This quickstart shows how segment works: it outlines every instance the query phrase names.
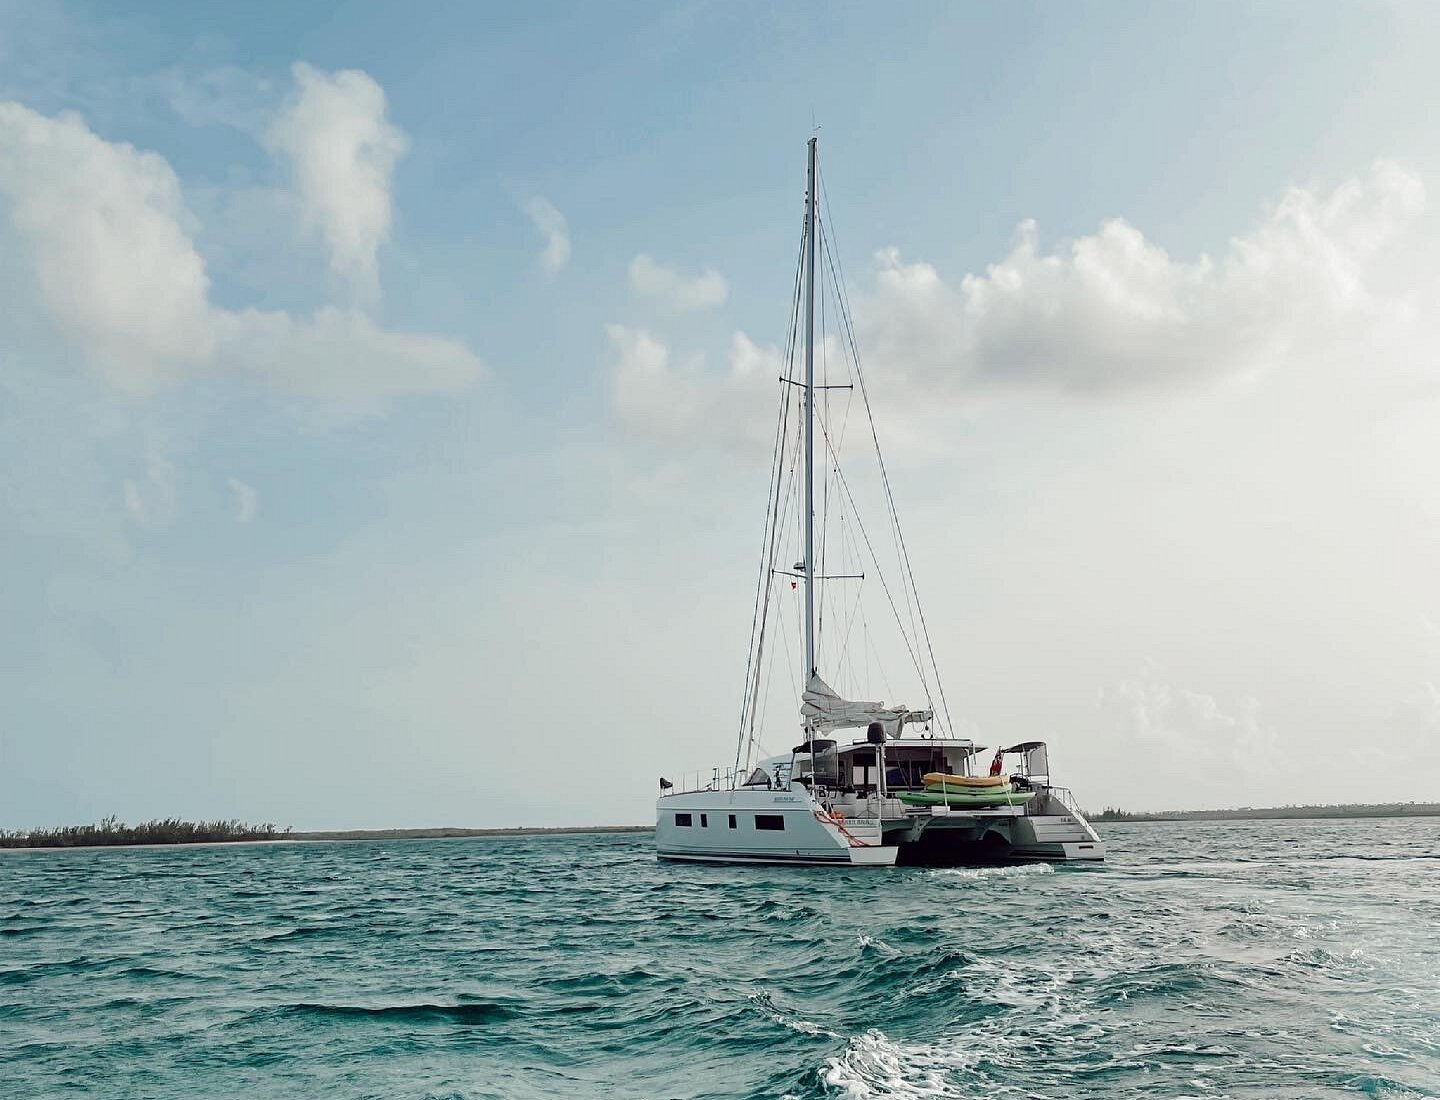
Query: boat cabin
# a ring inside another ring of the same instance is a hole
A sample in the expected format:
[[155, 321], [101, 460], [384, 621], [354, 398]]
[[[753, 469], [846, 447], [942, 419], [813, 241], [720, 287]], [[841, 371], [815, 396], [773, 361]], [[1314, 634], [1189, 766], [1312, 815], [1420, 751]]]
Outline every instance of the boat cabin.
[[789, 758], [773, 758], [762, 765], [776, 786], [782, 786], [795, 779], [843, 793], [854, 793], [863, 797], [881, 791], [881, 770], [883, 766], [883, 790], [887, 793], [906, 790], [920, 791], [924, 789], [923, 775], [936, 772], [958, 775], [973, 774], [972, 758], [987, 750], [966, 739], [919, 737], [888, 740], [879, 745], [865, 737], [843, 744], [827, 739], [815, 739], [796, 746]]

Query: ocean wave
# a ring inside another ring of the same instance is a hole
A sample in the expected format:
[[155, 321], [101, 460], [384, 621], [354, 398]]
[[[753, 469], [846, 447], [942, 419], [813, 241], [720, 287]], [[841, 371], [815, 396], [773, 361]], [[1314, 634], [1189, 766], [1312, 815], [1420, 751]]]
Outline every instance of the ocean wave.
[[675, 979], [636, 965], [623, 971], [605, 972], [592, 972], [559, 975], [539, 979], [536, 984], [544, 988], [563, 993], [615, 996], [625, 996], [644, 986], [673, 984]]
[[271, 933], [257, 937], [257, 941], [268, 942], [317, 937], [332, 936], [346, 933], [346, 927], [340, 923], [331, 925], [318, 925], [300, 926], [283, 931]]
[[772, 995], [767, 992], [751, 993], [748, 999], [764, 1016], [785, 1028], [813, 1038], [839, 1039], [841, 1035], [831, 1029], [803, 1018], [799, 1015], [782, 1011], [774, 1002]]
[[[648, 838], [610, 837], [587, 848], [607, 854], [603, 868], [578, 859], [575, 841], [535, 837], [497, 845], [394, 842], [395, 860], [376, 863], [362, 846], [209, 850], [184, 856], [192, 875], [157, 884], [128, 872], [175, 856], [141, 850], [107, 856], [112, 875], [74, 875], [65, 855], [7, 863], [0, 885], [0, 927], [40, 929], [0, 943], [0, 1094], [49, 1097], [103, 1079], [108, 1094], [226, 1100], [237, 1092], [529, 1100], [761, 1097], [968, 1100], [1172, 1100], [1184, 1096], [1365, 1096], [1417, 1100], [1440, 1081], [1440, 962], [1432, 930], [1440, 915], [1431, 863], [1335, 861], [1302, 870], [1234, 859], [1276, 849], [1272, 825], [1235, 825], [1203, 835], [1181, 823], [1157, 828], [1143, 852], [1123, 852], [1098, 876], [1045, 865], [854, 872], [657, 865]], [[1434, 848], [1434, 823], [1397, 827], [1416, 851]], [[1323, 855], [1341, 845], [1309, 834], [1292, 856]], [[343, 883], [345, 889], [304, 895], [315, 882]], [[1368, 834], [1356, 826], [1345, 842], [1354, 851]]]
[[499, 1023], [516, 1018], [520, 1013], [515, 1007], [497, 1002], [481, 1002], [450, 1004], [423, 1003], [368, 1006], [299, 1002], [263, 1010], [264, 1014], [303, 1018], [326, 1018], [423, 1023], [452, 1023], [472, 1026]]
[[36, 963], [30, 965], [0, 971], [0, 985], [20, 985], [40, 980], [59, 978], [83, 973], [110, 965], [115, 959], [94, 959], [84, 956], [80, 956], [67, 960]]
[[1281, 961], [1289, 966], [1320, 972], [1329, 977], [1342, 980], [1353, 980], [1366, 977], [1377, 971], [1377, 963], [1360, 948], [1354, 948], [1347, 952], [1335, 952], [1322, 947], [1308, 949], [1297, 949], [1286, 954]]
[[857, 936], [857, 944], [863, 950], [872, 950], [880, 954], [888, 956], [897, 956], [903, 953], [883, 940], [862, 933]]

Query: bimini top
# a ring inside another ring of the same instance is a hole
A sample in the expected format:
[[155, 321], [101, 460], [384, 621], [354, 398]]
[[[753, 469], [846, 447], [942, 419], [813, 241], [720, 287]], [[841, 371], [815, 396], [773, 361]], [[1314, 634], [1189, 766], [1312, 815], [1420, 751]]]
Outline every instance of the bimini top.
[[813, 739], [796, 746], [791, 750], [794, 755], [824, 753], [835, 749], [837, 743], [831, 739]]
[[1037, 741], [1027, 741], [1002, 750], [1007, 753], [1021, 753], [1028, 752], [1036, 748], [1041, 748], [1045, 747], [1045, 742]]
[[816, 674], [812, 673], [803, 696], [801, 714], [813, 730], [830, 731], [846, 728], [866, 728], [873, 722], [879, 722], [894, 736], [905, 723], [921, 723], [929, 721], [933, 714], [929, 711], [914, 711], [902, 706], [885, 708], [883, 702], [853, 701], [843, 699]]

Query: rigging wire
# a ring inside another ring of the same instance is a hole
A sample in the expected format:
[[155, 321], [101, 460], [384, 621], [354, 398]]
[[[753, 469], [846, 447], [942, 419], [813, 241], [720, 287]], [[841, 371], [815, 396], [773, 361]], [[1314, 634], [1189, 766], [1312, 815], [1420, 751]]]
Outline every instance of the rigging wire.
[[[831, 482], [838, 484], [836, 530], [842, 568], [850, 562], [847, 546], [862, 566], [861, 539], [932, 711], [928, 666], [918, 651], [922, 640], [948, 727], [953, 729], [933, 646], [878, 437], [878, 431], [861, 364], [843, 271], [828, 221], [816, 209], [814, 225], [825, 267], [820, 274], [822, 400], [818, 415], [828, 458], [822, 477], [820, 562], [808, 563], [814, 575], [822, 578], [833, 558], [829, 548]], [[777, 556], [800, 537], [790, 528], [791, 506], [795, 502], [803, 427], [791, 437], [789, 419], [792, 407], [803, 418], [803, 403], [792, 400], [808, 233], [801, 231], [783, 361], [782, 398], [776, 421], [765, 526], [762, 535], [760, 575], [757, 579], [736, 750], [737, 778], [743, 754], [746, 771], [751, 767], [757, 742], [756, 731], [762, 700], [767, 708], [774, 684], [775, 648], [784, 648], [792, 686], [796, 686], [793, 656], [787, 643], [765, 650], [775, 593]], [[854, 401], [854, 387], [860, 390], [881, 477], [909, 622], [908, 630], [839, 461]], [[858, 614], [864, 640], [860, 648], [868, 681], [872, 655], [889, 698], [892, 694], [863, 605], [863, 574], [848, 616], [843, 601], [831, 609], [845, 626], [834, 668], [841, 673], [848, 660], [853, 667], [851, 637]], [[828, 364], [830, 293], [834, 294], [834, 312], [853, 367], [837, 433], [831, 400]], [[826, 595], [824, 587], [819, 595], [817, 645], [823, 648]], [[824, 177], [817, 164], [816, 207], [829, 207]], [[803, 638], [800, 603], [796, 600], [797, 634]], [[794, 517], [803, 528], [804, 508], [796, 506]], [[782, 612], [778, 621], [784, 624], [789, 617]]]
[[[819, 414], [823, 424], [829, 422], [829, 397], [828, 352], [826, 336], [826, 299], [822, 282], [820, 300], [820, 334], [822, 398], [823, 406]], [[820, 537], [818, 569], [812, 575], [823, 578], [827, 573], [827, 541], [829, 494], [829, 466], [826, 462], [822, 467]], [[821, 585], [819, 592], [816, 631], [816, 649], [823, 652], [825, 607], [829, 585]], [[820, 225], [818, 210], [813, 218], [818, 232]]]
[[[916, 622], [916, 605], [918, 601], [918, 592], [912, 593], [913, 584], [906, 583], [902, 588], [911, 631], [918, 640], [921, 632]], [[897, 559], [901, 559], [903, 564], [899, 531], [898, 517], [893, 500], [889, 497], [887, 481], [887, 518]], [[922, 687], [926, 694], [927, 703], [933, 710], [933, 704], [927, 676], [923, 664], [916, 661], [916, 672], [920, 677]], [[832, 280], [838, 284], [833, 258], [822, 235], [820, 239], [823, 254], [829, 264]], [[872, 415], [871, 424], [877, 458], [880, 462], [883, 480], [884, 468]], [[852, 341], [851, 347], [859, 379], [858, 351]], [[862, 381], [862, 396], [866, 396], [867, 414], [869, 413], [868, 398], [865, 394]]]
[[[928, 695], [928, 689], [922, 663], [900, 616], [898, 606], [892, 594], [866, 528], [858, 516], [854, 497], [843, 471], [837, 464], [836, 469], [837, 480], [850, 503], [857, 527], [861, 533], [875, 568], [875, 573], [895, 617], [896, 623], [911, 659], [912, 665], [920, 676], [923, 687]], [[832, 441], [822, 427], [822, 434], [828, 449], [833, 453]]]
[[[754, 603], [735, 760], [735, 772], [739, 772], [741, 755], [747, 742], [753, 746], [756, 703], [759, 691], [760, 664], [763, 657], [764, 637], [773, 579], [776, 510], [778, 506], [792, 385], [782, 381], [782, 398], [777, 418], [770, 476], [774, 485], [773, 505], [767, 507], [766, 523], [762, 535], [761, 562]], [[806, 233], [803, 229], [796, 264], [785, 358], [787, 380], [793, 373], [794, 350], [798, 328], [801, 281]]]
[[[879, 465], [883, 484], [909, 586], [914, 592], [925, 643], [945, 717], [946, 728], [954, 729], [925, 617], [923, 605], [919, 599], [913, 568], [899, 523], [898, 513], [883, 456], [880, 450], [877, 430], [854, 334], [853, 320], [843, 279], [843, 261], [837, 262], [832, 250], [826, 247], [824, 253], [830, 266], [840, 299], [842, 325], [849, 343]], [[828, 194], [825, 189], [823, 174], [817, 165], [819, 188], [828, 210]]]

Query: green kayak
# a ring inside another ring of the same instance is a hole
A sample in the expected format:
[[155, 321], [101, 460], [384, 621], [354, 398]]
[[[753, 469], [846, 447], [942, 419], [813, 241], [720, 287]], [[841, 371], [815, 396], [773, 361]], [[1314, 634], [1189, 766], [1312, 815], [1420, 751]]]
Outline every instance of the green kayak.
[[894, 797], [909, 805], [923, 806], [934, 805], [948, 805], [954, 807], [986, 808], [1010, 805], [1024, 805], [1034, 797], [1034, 791], [1013, 791], [994, 794], [951, 791], [945, 793], [935, 790], [927, 790], [923, 792], [895, 792]]

